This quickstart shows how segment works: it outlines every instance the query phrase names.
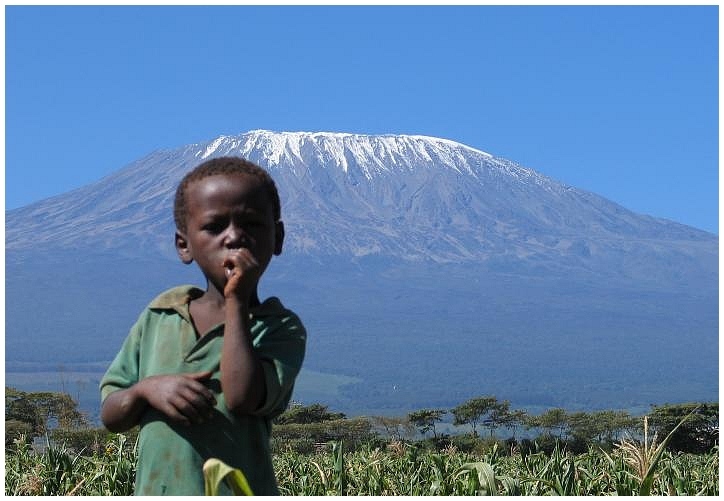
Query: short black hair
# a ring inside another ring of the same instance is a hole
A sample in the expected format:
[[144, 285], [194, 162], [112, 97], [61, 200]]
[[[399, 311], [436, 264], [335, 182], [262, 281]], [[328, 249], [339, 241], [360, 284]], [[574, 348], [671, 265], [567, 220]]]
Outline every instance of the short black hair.
[[239, 175], [252, 176], [259, 180], [262, 186], [267, 192], [272, 204], [273, 215], [275, 222], [281, 220], [281, 207], [279, 195], [275, 182], [265, 170], [252, 162], [240, 157], [218, 157], [202, 163], [185, 175], [177, 188], [174, 201], [174, 219], [177, 229], [183, 232], [187, 230], [186, 223], [187, 213], [186, 192], [189, 185], [194, 182], [215, 175]]

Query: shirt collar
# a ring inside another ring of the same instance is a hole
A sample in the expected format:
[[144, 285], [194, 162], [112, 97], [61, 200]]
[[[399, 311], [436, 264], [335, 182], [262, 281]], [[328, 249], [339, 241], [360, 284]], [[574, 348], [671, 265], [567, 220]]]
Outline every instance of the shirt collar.
[[[156, 309], [170, 309], [175, 310], [184, 316], [188, 315], [188, 305], [190, 301], [202, 296], [204, 291], [196, 286], [190, 285], [185, 285], [172, 288], [162, 293], [158, 296], [149, 304], [149, 308]], [[260, 317], [278, 315], [286, 310], [279, 299], [276, 297], [269, 297], [262, 303], [250, 309], [250, 314], [254, 317]]]
[[176, 309], [187, 305], [193, 299], [200, 297], [204, 292], [200, 289], [191, 285], [185, 285], [173, 288], [162, 293], [158, 296], [149, 304], [149, 308], [158, 309]]

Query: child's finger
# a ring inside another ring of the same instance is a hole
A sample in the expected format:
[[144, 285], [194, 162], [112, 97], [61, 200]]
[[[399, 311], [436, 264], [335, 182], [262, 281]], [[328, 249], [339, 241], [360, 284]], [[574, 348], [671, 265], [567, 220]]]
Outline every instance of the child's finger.
[[190, 388], [186, 388], [186, 390], [179, 393], [178, 398], [174, 400], [173, 404], [179, 412], [184, 416], [192, 423], [201, 423], [211, 414], [213, 407], [204, 395], [196, 392]]
[[189, 427], [191, 423], [187, 417], [183, 413], [179, 411], [175, 405], [169, 403], [168, 405], [160, 409], [162, 412], [172, 420]]
[[213, 371], [200, 371], [200, 372], [184, 374], [184, 376], [185, 376], [198, 381], [208, 379], [213, 375]]
[[201, 400], [201, 404], [208, 406], [216, 406], [216, 399], [212, 391], [201, 383], [197, 383], [191, 388], [194, 393], [194, 395], [198, 395]]
[[[249, 269], [258, 266], [258, 263], [250, 251], [244, 247], [240, 249], [236, 249], [230, 250], [222, 264], [228, 270], [233, 270], [233, 268]], [[229, 273], [227, 270], [227, 276]]]
[[196, 408], [204, 412], [215, 403], [215, 399], [212, 393], [202, 385], [198, 383], [194, 383], [194, 384], [185, 389], [181, 394], [184, 399]]
[[202, 412], [201, 414], [198, 409], [195, 408], [191, 402], [186, 401], [177, 407], [178, 412], [183, 415], [185, 420], [190, 424], [203, 422]]
[[202, 381], [208, 380], [213, 373], [210, 370], [201, 372], [189, 374], [191, 381], [189, 380], [190, 388], [194, 393], [202, 395], [205, 400], [205, 403], [212, 406], [216, 405], [216, 400], [214, 395], [209, 388], [204, 385]]

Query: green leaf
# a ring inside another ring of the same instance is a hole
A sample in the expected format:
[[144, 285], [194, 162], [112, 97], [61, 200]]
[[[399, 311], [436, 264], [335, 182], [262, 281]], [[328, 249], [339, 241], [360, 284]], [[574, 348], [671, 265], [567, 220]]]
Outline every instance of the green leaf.
[[336, 476], [336, 480], [338, 495], [344, 496], [346, 492], [346, 472], [344, 467], [344, 463], [343, 440], [338, 442], [334, 442], [332, 452], [334, 464], [334, 471]]
[[498, 494], [494, 470], [490, 464], [483, 462], [477, 462], [473, 463], [467, 463], [461, 466], [458, 471], [458, 475], [462, 472], [473, 472], [477, 473], [478, 482], [481, 487], [488, 495], [497, 496]]
[[683, 418], [671, 431], [659, 445], [655, 451], [654, 455], [647, 472], [642, 480], [638, 495], [647, 496], [651, 494], [653, 484], [657, 466], [665, 450], [666, 446], [673, 435], [682, 425], [686, 421], [695, 413], [698, 407]]

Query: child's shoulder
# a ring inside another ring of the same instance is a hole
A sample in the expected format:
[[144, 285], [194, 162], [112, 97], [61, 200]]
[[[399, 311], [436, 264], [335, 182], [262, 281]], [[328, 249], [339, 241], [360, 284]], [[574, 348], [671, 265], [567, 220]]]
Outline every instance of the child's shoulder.
[[255, 317], [274, 316], [297, 316], [294, 312], [284, 306], [278, 297], [273, 296], [266, 299], [261, 303], [255, 307], [253, 307], [251, 312]]
[[157, 295], [148, 305], [148, 309], [171, 309], [188, 304], [191, 300], [199, 297], [203, 294], [203, 290], [193, 285], [179, 285], [166, 290]]
[[283, 305], [279, 298], [275, 297], [270, 297], [251, 310], [251, 318], [269, 327], [273, 330], [280, 328], [285, 331], [295, 331], [305, 336], [305, 329], [301, 319], [296, 313]]

